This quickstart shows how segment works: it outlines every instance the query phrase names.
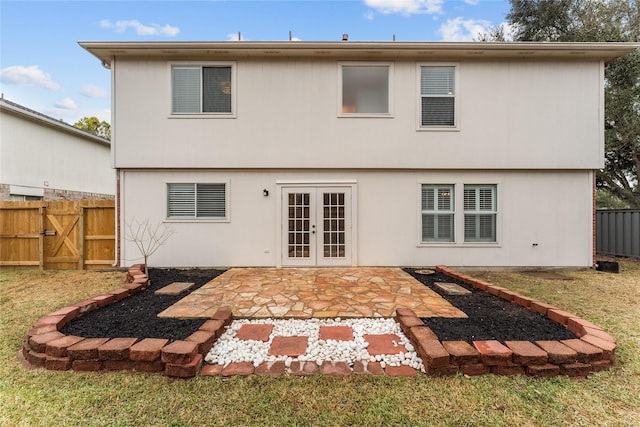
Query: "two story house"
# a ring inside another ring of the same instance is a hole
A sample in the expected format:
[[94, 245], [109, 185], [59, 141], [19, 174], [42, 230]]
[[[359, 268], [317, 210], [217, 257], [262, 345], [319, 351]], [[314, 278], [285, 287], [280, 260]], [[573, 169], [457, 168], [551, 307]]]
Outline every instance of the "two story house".
[[154, 266], [422, 266], [442, 263], [454, 266], [591, 266], [594, 261], [594, 170], [603, 167], [604, 69], [608, 62], [639, 47], [633, 44], [613, 43], [291, 42], [83, 42], [79, 43], [111, 70], [113, 87], [112, 160], [118, 176], [120, 262], [123, 266], [141, 257], [134, 244], [125, 238], [124, 228], [135, 220], [171, 226], [176, 232], [152, 257]]

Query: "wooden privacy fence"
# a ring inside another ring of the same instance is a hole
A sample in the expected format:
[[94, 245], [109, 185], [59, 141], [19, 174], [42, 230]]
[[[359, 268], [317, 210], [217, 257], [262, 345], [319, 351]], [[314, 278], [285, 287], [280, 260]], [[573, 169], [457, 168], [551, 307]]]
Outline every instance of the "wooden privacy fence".
[[624, 209], [618, 209], [614, 210], [596, 210], [596, 250], [598, 254], [640, 258], [640, 210]]
[[115, 202], [111, 200], [82, 200], [84, 201], [18, 202], [0, 202], [0, 267], [38, 267], [42, 269], [66, 269], [107, 268], [113, 266], [115, 255]]

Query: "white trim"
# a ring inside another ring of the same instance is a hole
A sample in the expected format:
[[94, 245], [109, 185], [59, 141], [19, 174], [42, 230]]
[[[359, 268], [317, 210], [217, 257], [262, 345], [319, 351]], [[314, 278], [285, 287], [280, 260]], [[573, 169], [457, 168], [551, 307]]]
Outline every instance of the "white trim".
[[[394, 79], [394, 62], [372, 62], [350, 61], [339, 61], [337, 64], [338, 81], [337, 88], [337, 118], [394, 118], [394, 87], [393, 83]], [[342, 112], [342, 95], [343, 91], [342, 72], [344, 66], [377, 67], [388, 67], [388, 113], [346, 113]]]
[[[461, 130], [459, 113], [460, 97], [461, 90], [459, 74], [460, 66], [460, 62], [416, 62], [416, 104], [416, 131], [423, 132], [458, 132]], [[453, 97], [454, 99], [454, 126], [422, 126], [422, 105], [421, 82], [421, 67], [431, 67], [445, 66], [454, 66], [455, 92]]]
[[[169, 61], [167, 64], [167, 69], [169, 89], [168, 94], [168, 108], [169, 112], [166, 118], [173, 119], [228, 119], [237, 118], [237, 61]], [[173, 81], [172, 78], [172, 68], [175, 66], [192, 66], [207, 67], [231, 67], [231, 113], [214, 113], [210, 112], [190, 113], [181, 114], [172, 112]]]
[[330, 186], [337, 185], [335, 186], [353, 185], [357, 185], [357, 180], [354, 179], [348, 180], [276, 180], [275, 184], [280, 186], [284, 185], [289, 186], [310, 186], [308, 185], [317, 186]]

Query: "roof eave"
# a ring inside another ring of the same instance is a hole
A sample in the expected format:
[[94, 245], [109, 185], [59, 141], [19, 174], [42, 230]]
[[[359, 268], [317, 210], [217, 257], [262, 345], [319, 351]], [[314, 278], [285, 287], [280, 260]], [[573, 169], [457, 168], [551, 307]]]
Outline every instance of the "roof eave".
[[78, 44], [94, 55], [104, 64], [109, 64], [114, 57], [216, 58], [245, 57], [275, 58], [280, 57], [304, 57], [348, 59], [417, 59], [421, 60], [442, 59], [509, 59], [517, 58], [556, 59], [560, 58], [610, 61], [640, 48], [640, 43], [565, 43], [533, 42], [360, 42], [356, 41], [342, 42], [304, 42], [296, 41], [274, 42], [250, 42], [242, 41], [208, 42], [85, 42]]
[[0, 102], [0, 109], [4, 110], [13, 115], [22, 117], [28, 120], [39, 123], [58, 130], [87, 140], [108, 147], [112, 146], [109, 140], [92, 134], [68, 124], [54, 119], [44, 115], [32, 112], [27, 109], [16, 106], [11, 103], [6, 102], [3, 98]]

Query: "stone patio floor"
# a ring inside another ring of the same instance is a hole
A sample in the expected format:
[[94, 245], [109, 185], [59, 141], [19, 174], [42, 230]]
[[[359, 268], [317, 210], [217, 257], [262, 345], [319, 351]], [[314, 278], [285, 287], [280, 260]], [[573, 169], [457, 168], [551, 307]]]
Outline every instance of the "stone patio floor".
[[195, 291], [160, 313], [158, 317], [187, 318], [209, 318], [224, 306], [230, 308], [234, 316], [240, 318], [295, 318], [299, 319], [343, 317], [347, 318], [370, 317], [392, 317], [397, 307], [410, 308], [420, 317], [454, 317], [463, 318], [468, 316], [399, 268], [363, 267], [345, 268], [232, 268]]

